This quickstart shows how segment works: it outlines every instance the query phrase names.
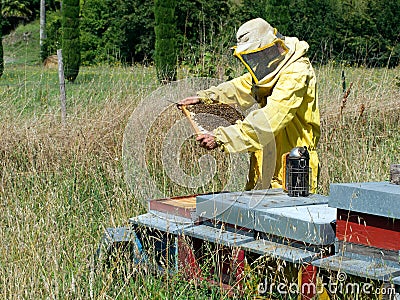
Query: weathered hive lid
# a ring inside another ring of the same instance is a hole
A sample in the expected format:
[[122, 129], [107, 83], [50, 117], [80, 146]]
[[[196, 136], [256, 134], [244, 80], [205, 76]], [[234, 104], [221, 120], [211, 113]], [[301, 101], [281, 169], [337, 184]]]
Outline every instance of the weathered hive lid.
[[255, 219], [255, 211], [270, 208], [288, 207], [318, 204], [326, 204], [329, 199], [320, 195], [310, 195], [310, 197], [290, 197], [280, 189], [271, 189], [267, 190], [259, 190], [240, 192], [235, 192], [214, 194], [202, 195], [196, 197], [196, 214], [201, 217], [236, 225], [240, 227], [244, 227], [250, 229], [254, 229]]
[[239, 228], [241, 227], [280, 237], [317, 245], [325, 245], [332, 244], [335, 238], [335, 234], [331, 224], [336, 218], [336, 210], [327, 206], [328, 198], [325, 196], [314, 194], [307, 197], [290, 197], [280, 189], [272, 189], [270, 190], [263, 190], [203, 195], [196, 197], [196, 214], [200, 217], [234, 225]]
[[265, 209], [256, 211], [255, 216], [255, 229], [258, 231], [310, 244], [319, 245], [330, 245], [334, 243], [335, 239], [335, 232], [332, 225], [336, 218], [336, 209], [327, 206], [329, 204], [318, 204], [316, 205], [311, 205], [287, 207]]
[[365, 183], [344, 183], [332, 184], [330, 185], [329, 206], [350, 211], [358, 212], [387, 217], [396, 219], [400, 219], [400, 185], [395, 185], [388, 182], [367, 182]]

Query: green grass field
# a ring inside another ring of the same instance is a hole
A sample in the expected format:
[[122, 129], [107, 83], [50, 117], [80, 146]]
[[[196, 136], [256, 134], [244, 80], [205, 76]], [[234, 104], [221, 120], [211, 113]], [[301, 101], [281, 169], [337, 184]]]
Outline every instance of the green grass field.
[[[176, 276], [160, 278], [144, 273], [137, 275], [123, 273], [118, 266], [93, 272], [93, 257], [105, 228], [126, 225], [129, 218], [145, 211], [144, 205], [135, 199], [125, 182], [121, 155], [124, 130], [129, 117], [138, 103], [158, 87], [155, 70], [151, 66], [117, 67], [82, 67], [75, 84], [66, 84], [67, 98], [67, 122], [63, 127], [60, 120], [59, 88], [57, 70], [44, 68], [36, 62], [40, 50], [32, 45], [38, 41], [33, 29], [23, 28], [3, 40], [6, 60], [4, 73], [0, 81], [0, 161], [1, 165], [0, 196], [2, 208], [0, 212], [0, 298], [5, 299], [193, 299], [225, 298], [225, 294], [216, 288], [209, 290], [202, 285], [197, 286]], [[400, 69], [374, 69], [354, 68], [332, 65], [316, 66], [319, 83], [322, 135], [319, 146], [321, 169], [319, 193], [328, 194], [330, 182], [380, 181], [388, 180], [390, 164], [399, 163], [400, 131]], [[344, 69], [348, 84], [353, 83], [353, 87], [341, 115], [342, 94], [341, 73]], [[21, 32], [32, 31], [32, 38], [29, 42], [21, 41]]]

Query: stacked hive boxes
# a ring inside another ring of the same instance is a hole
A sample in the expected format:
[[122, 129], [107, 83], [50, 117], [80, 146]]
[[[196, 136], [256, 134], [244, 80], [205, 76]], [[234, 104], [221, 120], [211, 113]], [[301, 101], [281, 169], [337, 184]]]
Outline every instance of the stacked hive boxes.
[[357, 183], [331, 184], [329, 200], [329, 206], [337, 209], [335, 256], [319, 260], [313, 264], [323, 268], [358, 276], [393, 283], [399, 282], [400, 270], [400, 186], [385, 182], [372, 182], [368, 183]]

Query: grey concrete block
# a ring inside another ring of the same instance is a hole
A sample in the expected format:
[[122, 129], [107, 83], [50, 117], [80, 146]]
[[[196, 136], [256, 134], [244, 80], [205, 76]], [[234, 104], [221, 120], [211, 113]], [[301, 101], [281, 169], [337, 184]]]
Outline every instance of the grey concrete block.
[[335, 239], [335, 232], [332, 225], [336, 218], [336, 209], [327, 206], [329, 204], [319, 204], [315, 205], [310, 205], [272, 208], [255, 210], [255, 229], [261, 232], [295, 240], [310, 244], [319, 245], [330, 245], [334, 243]]
[[234, 232], [226, 231], [222, 229], [204, 225], [192, 226], [194, 227], [185, 228], [183, 232], [185, 235], [208, 241], [213, 243], [220, 244], [227, 246], [238, 246], [244, 243], [254, 240], [253, 238], [245, 235], [239, 234]]
[[251, 207], [244, 197], [239, 193], [222, 193], [218, 194], [213, 194], [200, 196], [196, 197], [196, 214], [200, 217], [238, 225], [238, 226], [252, 229], [253, 225], [254, 215]]
[[298, 248], [293, 247], [288, 245], [281, 244], [270, 241], [259, 239], [261, 240], [254, 240], [241, 245], [241, 248], [245, 250], [250, 252], [259, 254], [294, 263], [300, 263], [309, 262], [318, 257], [317, 253]]
[[336, 208], [375, 215], [398, 219], [400, 219], [400, 185], [396, 185], [386, 182], [369, 182], [365, 183], [352, 183], [332, 184], [330, 185], [329, 206]]
[[298, 206], [327, 203], [329, 198], [319, 195], [311, 195], [308, 197], [290, 197], [280, 189], [272, 189], [268, 190], [258, 190], [242, 192], [225, 193], [205, 195], [196, 197], [196, 214], [201, 217], [237, 225], [240, 227], [245, 227], [250, 229], [254, 229], [255, 219], [255, 211], [271, 208]]
[[151, 212], [128, 219], [133, 224], [140, 226], [143, 226], [159, 230], [165, 232], [175, 234], [180, 234], [184, 229], [193, 225], [193, 223], [191, 219], [181, 217], [158, 212], [150, 211]]
[[330, 271], [340, 272], [361, 277], [366, 278], [377, 280], [388, 281], [400, 275], [400, 266], [396, 267], [389, 262], [386, 264], [384, 260], [382, 260], [379, 262], [353, 258], [345, 256], [340, 254], [317, 260], [311, 263], [315, 266]]

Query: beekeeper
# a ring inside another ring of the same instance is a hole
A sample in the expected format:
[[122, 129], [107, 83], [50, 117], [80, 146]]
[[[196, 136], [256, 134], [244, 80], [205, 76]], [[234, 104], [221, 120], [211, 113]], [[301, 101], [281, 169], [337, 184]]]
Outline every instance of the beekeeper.
[[[219, 127], [213, 131], [197, 136], [200, 146], [210, 150], [219, 147], [226, 152], [250, 152], [250, 170], [246, 190], [273, 187], [278, 188], [282, 187], [283, 164], [282, 155], [288, 152], [294, 147], [307, 146], [310, 156], [311, 178], [311, 192], [315, 192], [317, 185], [318, 167], [319, 163], [316, 148], [320, 135], [320, 118], [317, 99], [315, 74], [310, 62], [306, 55], [309, 45], [295, 37], [287, 37], [282, 35], [265, 20], [258, 18], [244, 23], [237, 31], [237, 45], [233, 47], [235, 56], [243, 63], [248, 72], [241, 76], [232, 80], [199, 92], [194, 96], [181, 100], [178, 106], [191, 104], [220, 102], [239, 106], [243, 111], [258, 103], [257, 109], [251, 111], [243, 121], [238, 121], [233, 125], [226, 127]], [[272, 169], [271, 176], [267, 176], [268, 169]], [[271, 152], [271, 145], [275, 148]]]

